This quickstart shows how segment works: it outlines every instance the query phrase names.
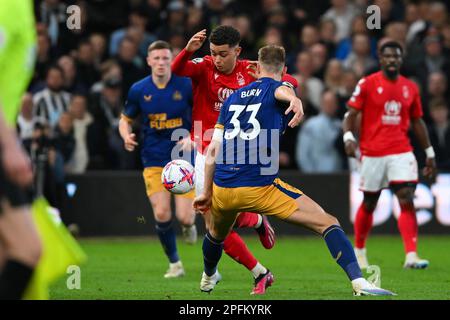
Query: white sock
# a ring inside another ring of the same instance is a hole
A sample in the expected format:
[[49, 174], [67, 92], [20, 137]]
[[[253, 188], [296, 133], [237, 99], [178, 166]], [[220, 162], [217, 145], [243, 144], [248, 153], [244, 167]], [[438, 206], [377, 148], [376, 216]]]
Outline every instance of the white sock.
[[267, 272], [267, 269], [262, 265], [258, 262], [256, 266], [251, 270], [252, 273], [254, 278], [256, 279], [259, 275], [264, 274]]
[[256, 225], [254, 227], [255, 229], [260, 227], [262, 225], [262, 221], [263, 221], [262, 215], [258, 214], [258, 221]]
[[406, 255], [406, 261], [409, 262], [413, 262], [418, 259], [417, 253], [412, 251], [413, 252], [408, 252]]
[[178, 261], [174, 263], [169, 263], [169, 267], [171, 268], [178, 267], [182, 267], [182, 263], [180, 259], [179, 261]]
[[355, 246], [355, 254], [358, 255], [366, 255], [366, 248], [356, 248]]
[[366, 279], [361, 277], [362, 278], [358, 278], [351, 281], [352, 285], [352, 286], [363, 287], [365, 284], [366, 286], [367, 281]]

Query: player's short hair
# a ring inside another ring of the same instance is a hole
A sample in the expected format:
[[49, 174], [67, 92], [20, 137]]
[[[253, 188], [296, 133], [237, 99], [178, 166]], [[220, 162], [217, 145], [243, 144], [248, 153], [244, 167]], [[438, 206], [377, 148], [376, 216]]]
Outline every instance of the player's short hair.
[[392, 40], [387, 40], [381, 44], [379, 48], [379, 53], [382, 54], [386, 48], [389, 48], [400, 49], [401, 53], [403, 54], [404, 51], [402, 46], [399, 42]]
[[263, 68], [269, 72], [276, 73], [281, 73], [285, 65], [285, 59], [286, 55], [285, 50], [282, 46], [274, 45], [268, 45], [259, 49], [258, 54], [258, 61], [263, 67]]
[[171, 51], [171, 52], [173, 51], [171, 46], [168, 42], [160, 40], [159, 40], [152, 42], [149, 46], [147, 52], [148, 54], [152, 51], [154, 50], [167, 49]]
[[215, 45], [224, 45], [228, 44], [230, 47], [234, 47], [240, 43], [241, 37], [239, 31], [231, 26], [222, 25], [217, 27], [211, 32], [211, 33], [209, 37], [210, 44], [211, 43]]

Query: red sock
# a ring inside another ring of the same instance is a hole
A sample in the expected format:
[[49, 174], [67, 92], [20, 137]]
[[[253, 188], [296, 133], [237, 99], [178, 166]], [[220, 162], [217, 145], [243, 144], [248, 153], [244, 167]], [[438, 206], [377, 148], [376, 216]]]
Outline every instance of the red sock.
[[235, 223], [235, 227], [241, 228], [250, 227], [255, 227], [258, 222], [259, 218], [259, 215], [255, 213], [249, 212], [241, 212], [238, 216]]
[[360, 249], [365, 247], [366, 240], [370, 231], [372, 227], [373, 221], [373, 212], [368, 211], [362, 202], [356, 214], [354, 226], [355, 240], [355, 247]]
[[225, 238], [224, 243], [224, 249], [225, 253], [239, 263], [244, 265], [250, 271], [256, 266], [257, 262], [255, 258], [249, 250], [246, 245], [242, 239], [235, 231], [231, 231], [229, 235]]
[[405, 251], [406, 253], [411, 252], [416, 252], [417, 248], [418, 225], [415, 210], [408, 205], [400, 205], [401, 209], [401, 213], [398, 222], [398, 227], [400, 231], [403, 240]]

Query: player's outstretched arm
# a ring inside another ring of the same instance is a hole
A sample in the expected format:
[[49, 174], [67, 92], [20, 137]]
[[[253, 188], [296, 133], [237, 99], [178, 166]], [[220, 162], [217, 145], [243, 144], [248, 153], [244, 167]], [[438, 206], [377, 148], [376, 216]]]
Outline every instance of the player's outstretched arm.
[[196, 51], [202, 46], [206, 39], [206, 29], [204, 29], [194, 35], [189, 41], [185, 48], [176, 56], [172, 63], [171, 69], [174, 74], [181, 76], [185, 76], [193, 78], [197, 77], [201, 74], [202, 70], [202, 65], [194, 60], [195, 61], [190, 61], [192, 54]]
[[357, 118], [360, 111], [354, 108], [347, 106], [349, 111], [345, 114], [343, 122], [343, 126], [344, 136], [343, 136], [345, 147], [345, 151], [348, 157], [356, 157], [357, 143], [353, 133], [355, 131], [357, 123]]
[[418, 140], [420, 145], [426, 153], [426, 160], [425, 167], [423, 171], [423, 175], [430, 180], [434, 180], [436, 176], [437, 172], [436, 164], [435, 159], [435, 153], [430, 141], [427, 129], [425, 124], [422, 118], [411, 118], [411, 125], [412, 129]]
[[7, 125], [0, 107], [0, 151], [1, 161], [0, 165], [2, 165], [5, 172], [10, 180], [19, 186], [24, 187], [31, 185], [33, 177], [30, 160], [18, 143], [17, 138], [13, 130]]
[[285, 113], [286, 115], [292, 111], [294, 112], [294, 116], [288, 124], [292, 128], [299, 124], [304, 114], [303, 107], [301, 100], [296, 96], [294, 90], [291, 88], [285, 85], [278, 87], [275, 91], [274, 95], [277, 100], [282, 101], [289, 103], [289, 107], [286, 109]]
[[124, 146], [127, 151], [132, 152], [138, 144], [136, 141], [136, 136], [133, 132], [132, 134], [131, 120], [126, 118], [125, 116], [122, 116], [119, 122], [119, 132], [124, 142]]

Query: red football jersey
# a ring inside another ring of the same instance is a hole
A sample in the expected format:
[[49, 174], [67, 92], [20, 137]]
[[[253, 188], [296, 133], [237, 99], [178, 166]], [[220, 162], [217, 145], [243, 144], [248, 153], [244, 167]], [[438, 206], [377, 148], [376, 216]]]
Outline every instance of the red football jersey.
[[[172, 64], [172, 71], [179, 76], [186, 76], [192, 78], [193, 94], [193, 105], [192, 120], [191, 139], [197, 143], [198, 150], [203, 153], [211, 140], [215, 124], [216, 124], [223, 102], [236, 90], [249, 84], [256, 79], [249, 74], [247, 67], [249, 64], [249, 60], [238, 60], [232, 74], [225, 74], [218, 71], [215, 67], [211, 56], [189, 60], [192, 54], [184, 49], [183, 49], [174, 60]], [[286, 75], [283, 80], [290, 82], [295, 87], [297, 86], [296, 79]]]
[[388, 79], [379, 71], [361, 79], [358, 83], [352, 96], [348, 102], [349, 106], [356, 109], [361, 110], [362, 114], [360, 138], [360, 147], [362, 155], [371, 156], [382, 156], [407, 152], [413, 150], [408, 137], [408, 131], [411, 118], [420, 118], [423, 114], [420, 96], [416, 84], [401, 75], [394, 81]]

